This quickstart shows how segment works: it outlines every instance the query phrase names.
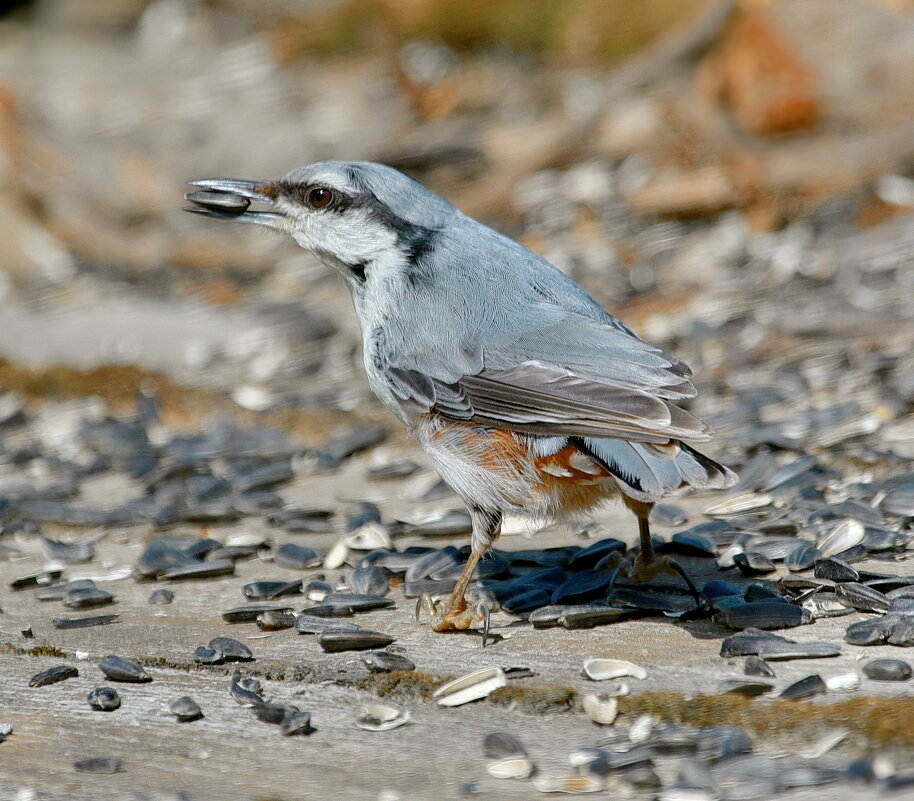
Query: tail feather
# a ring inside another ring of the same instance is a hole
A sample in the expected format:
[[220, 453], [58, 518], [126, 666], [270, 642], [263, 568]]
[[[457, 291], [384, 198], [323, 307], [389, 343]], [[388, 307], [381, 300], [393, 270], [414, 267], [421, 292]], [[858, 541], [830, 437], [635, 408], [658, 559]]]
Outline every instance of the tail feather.
[[732, 486], [739, 480], [735, 473], [682, 442], [674, 441], [661, 445], [600, 438], [575, 438], [570, 441], [580, 450], [598, 461], [616, 480], [623, 492], [634, 499], [649, 503], [657, 502], [677, 489], [688, 487], [699, 489], [720, 489]]

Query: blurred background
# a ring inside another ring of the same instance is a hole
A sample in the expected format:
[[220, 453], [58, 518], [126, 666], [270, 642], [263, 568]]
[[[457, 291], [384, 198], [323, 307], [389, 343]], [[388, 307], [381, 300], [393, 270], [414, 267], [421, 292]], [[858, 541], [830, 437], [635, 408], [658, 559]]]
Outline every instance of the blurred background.
[[718, 447], [741, 464], [757, 443], [823, 448], [850, 439], [857, 459], [914, 457], [914, 310], [914, 3], [906, 0], [219, 0], [24, 0], [0, 4], [0, 383], [3, 425], [30, 405], [92, 396], [113, 413], [133, 408], [138, 391], [156, 395], [165, 422], [192, 428], [213, 411], [281, 427], [311, 446], [351, 424], [387, 419], [367, 391], [347, 292], [327, 269], [280, 237], [182, 214], [183, 181], [193, 177], [275, 178], [295, 166], [323, 159], [379, 160], [399, 168], [552, 261], [645, 337], [677, 352], [696, 370], [703, 394], [697, 406], [721, 431]]

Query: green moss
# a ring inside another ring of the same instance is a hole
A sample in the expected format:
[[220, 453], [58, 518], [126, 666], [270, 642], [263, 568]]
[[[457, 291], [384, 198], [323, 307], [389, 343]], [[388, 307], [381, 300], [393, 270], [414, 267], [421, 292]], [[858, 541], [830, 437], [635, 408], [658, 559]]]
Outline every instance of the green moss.
[[914, 698], [857, 697], [833, 703], [818, 703], [807, 701], [752, 699], [730, 694], [692, 697], [672, 692], [647, 692], [637, 696], [620, 699], [620, 713], [631, 716], [647, 713], [653, 714], [659, 721], [701, 727], [720, 725], [739, 725], [760, 734], [773, 735], [814, 730], [820, 731], [824, 727], [843, 727], [866, 738], [873, 745], [903, 744], [914, 745], [914, 728], [909, 724], [914, 717]]
[[0, 652], [18, 655], [37, 656], [52, 656], [58, 658], [71, 659], [75, 656], [72, 652], [68, 652], [56, 647], [47, 645], [38, 645], [27, 648], [22, 647], [9, 642], [0, 643]]
[[526, 687], [515, 684], [510, 684], [493, 692], [488, 698], [489, 702], [498, 705], [513, 705], [520, 711], [539, 714], [562, 711], [569, 711], [573, 709], [578, 695], [577, 691], [570, 687], [560, 685], [544, 687]]
[[357, 688], [370, 692], [382, 698], [429, 700], [436, 689], [445, 683], [452, 680], [454, 676], [441, 677], [417, 671], [396, 670], [391, 672], [381, 673], [371, 673], [356, 682]]

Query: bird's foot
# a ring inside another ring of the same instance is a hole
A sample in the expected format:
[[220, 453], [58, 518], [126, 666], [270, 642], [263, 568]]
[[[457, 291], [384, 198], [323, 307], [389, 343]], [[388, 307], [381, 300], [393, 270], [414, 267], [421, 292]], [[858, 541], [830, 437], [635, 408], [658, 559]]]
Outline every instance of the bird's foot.
[[695, 585], [683, 567], [669, 556], [645, 558], [643, 554], [639, 554], [629, 568], [625, 575], [630, 580], [637, 583], [647, 583], [661, 574], [676, 575], [684, 581], [697, 606], [701, 604], [701, 598]]
[[430, 595], [426, 594], [419, 599], [416, 609], [417, 622], [420, 617], [420, 612], [424, 613], [434, 631], [441, 632], [454, 630], [463, 631], [469, 629], [474, 623], [481, 622], [482, 644], [485, 648], [488, 639], [490, 623], [490, 612], [488, 606], [482, 601], [472, 608], [468, 607], [463, 597], [456, 600], [452, 598], [442, 603], [436, 602]]

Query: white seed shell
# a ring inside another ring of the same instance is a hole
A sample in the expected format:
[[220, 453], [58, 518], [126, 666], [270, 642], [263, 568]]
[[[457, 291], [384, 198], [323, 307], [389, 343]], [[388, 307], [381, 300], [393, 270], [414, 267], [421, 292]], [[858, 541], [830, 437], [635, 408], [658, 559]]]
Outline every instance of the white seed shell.
[[347, 546], [354, 550], [374, 550], [380, 548], [391, 548], [393, 543], [389, 533], [384, 526], [376, 522], [370, 522], [347, 534], [344, 539]]
[[591, 776], [585, 775], [584, 776], [562, 777], [540, 777], [534, 780], [533, 785], [536, 790], [543, 793], [552, 793], [581, 794], [598, 792], [604, 788], [603, 782]]
[[506, 685], [507, 681], [504, 671], [498, 667], [492, 667], [473, 672], [458, 678], [440, 687], [433, 693], [433, 697], [439, 705], [447, 707], [457, 706], [486, 697], [495, 690]]
[[515, 756], [497, 760], [491, 761], [487, 764], [486, 769], [487, 773], [494, 778], [507, 779], [525, 779], [532, 775], [534, 768], [532, 761], [527, 756]]
[[823, 735], [808, 749], [801, 752], [801, 756], [807, 759], [819, 759], [846, 738], [849, 733], [847, 729], [839, 728], [828, 731]]
[[738, 495], [713, 505], [705, 509], [704, 513], [709, 516], [726, 515], [749, 511], [770, 505], [773, 499], [769, 494], [751, 492]]
[[585, 712], [592, 721], [601, 725], [612, 725], [618, 714], [618, 701], [613, 697], [597, 695], [598, 694], [588, 694], [582, 700], [583, 707]]
[[624, 677], [631, 677], [644, 680], [647, 676], [646, 670], [640, 666], [624, 660], [597, 658], [585, 659], [583, 672], [586, 677], [594, 681], [600, 681]]
[[654, 716], [648, 713], [639, 716], [631, 725], [629, 731], [629, 739], [634, 743], [638, 743], [643, 742], [650, 738], [653, 730], [654, 722]]
[[859, 673], [853, 672], [841, 674], [834, 676], [827, 677], [824, 679], [827, 689], [831, 692], [853, 692], [859, 688], [861, 680]]
[[841, 522], [827, 535], [822, 539], [818, 546], [822, 558], [835, 555], [862, 542], [865, 534], [865, 527], [863, 523], [852, 518]]
[[323, 564], [323, 568], [329, 570], [334, 570], [340, 568], [345, 562], [348, 556], [349, 548], [344, 538], [337, 541], [330, 549], [324, 559]]
[[385, 731], [397, 728], [408, 723], [410, 719], [410, 715], [408, 711], [384, 705], [374, 705], [365, 709], [364, 713], [357, 718], [356, 724], [359, 728], [370, 731]]

